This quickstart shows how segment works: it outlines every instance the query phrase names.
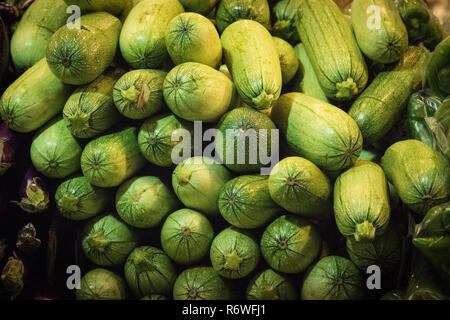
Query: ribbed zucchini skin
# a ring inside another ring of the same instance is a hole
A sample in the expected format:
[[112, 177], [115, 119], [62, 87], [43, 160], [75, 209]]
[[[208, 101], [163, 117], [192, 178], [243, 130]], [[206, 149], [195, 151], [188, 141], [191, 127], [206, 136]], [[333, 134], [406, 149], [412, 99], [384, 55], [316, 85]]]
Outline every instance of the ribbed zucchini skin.
[[346, 238], [351, 238], [357, 241], [372, 241], [386, 232], [390, 217], [390, 206], [387, 180], [381, 167], [373, 162], [367, 161], [357, 161], [355, 166], [341, 174], [337, 179], [334, 186], [334, 207], [336, 223], [339, 230]]
[[12, 130], [25, 133], [30, 132], [39, 128], [63, 109], [65, 102], [73, 90], [73, 87], [65, 84], [52, 73], [44, 57], [39, 62], [22, 74], [16, 81], [11, 84], [3, 94], [0, 101], [0, 114], [2, 118]]
[[394, 125], [405, 108], [407, 100], [412, 92], [421, 82], [426, 60], [426, 54], [424, 50], [418, 47], [410, 46], [405, 54], [392, 71], [380, 72], [364, 92], [358, 98], [351, 107], [348, 113], [357, 123], [363, 135], [365, 145], [376, 142], [386, 134]]
[[450, 166], [448, 161], [442, 154], [420, 141], [411, 139], [398, 142], [389, 147], [382, 158], [381, 163], [388, 179], [395, 187], [401, 200], [413, 211], [424, 216], [428, 210], [434, 206], [445, 202], [450, 199]]
[[351, 27], [347, 19], [342, 13], [337, 5], [331, 0], [309, 0], [300, 2], [296, 23], [297, 29], [302, 42], [313, 65], [320, 84], [328, 98], [340, 100], [349, 100], [360, 93], [366, 86], [368, 79], [368, 69], [362, 54], [358, 46]]
[[[353, 0], [351, 10], [351, 17], [353, 29], [359, 46], [362, 52], [369, 58], [374, 61], [381, 63], [391, 63], [399, 60], [408, 48], [408, 34], [406, 28], [394, 3], [392, 0]], [[372, 6], [375, 10], [371, 9]], [[379, 18], [379, 21], [375, 20]]]
[[19, 22], [16, 30], [13, 34], [11, 40], [11, 55], [15, 68], [19, 71], [24, 71], [32, 66], [40, 60], [46, 55], [46, 47], [49, 39], [58, 29], [66, 23], [69, 16], [66, 12], [67, 6], [63, 0], [35, 0], [32, 4], [25, 12]]
[[300, 41], [295, 22], [296, 17], [299, 4], [303, 0], [283, 0], [277, 2], [273, 8], [273, 12], [275, 20], [272, 31], [274, 35], [279, 37], [294, 44]]
[[336, 107], [323, 101], [306, 95], [301, 93], [294, 92], [282, 95], [272, 108], [271, 117], [277, 126], [284, 134], [290, 147], [299, 155], [308, 159], [321, 168], [330, 171], [339, 171], [347, 168], [353, 165], [361, 152], [362, 148], [362, 135], [355, 121], [349, 117], [347, 113]]
[[228, 27], [222, 34], [221, 39], [226, 64], [232, 75], [235, 84], [239, 94], [246, 104], [257, 109], [268, 109], [274, 101], [278, 99], [281, 93], [282, 81], [282, 75], [278, 51], [270, 33], [260, 23], [250, 20], [239, 20]]

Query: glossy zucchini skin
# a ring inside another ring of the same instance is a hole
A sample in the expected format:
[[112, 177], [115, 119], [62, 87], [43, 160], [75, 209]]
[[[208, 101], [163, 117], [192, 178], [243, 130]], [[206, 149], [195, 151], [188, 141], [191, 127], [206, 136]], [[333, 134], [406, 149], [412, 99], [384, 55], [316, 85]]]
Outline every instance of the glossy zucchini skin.
[[357, 42], [362, 52], [371, 60], [381, 63], [391, 63], [399, 60], [408, 48], [408, 33], [399, 13], [392, 0], [353, 0], [351, 10], [351, 19]]
[[422, 82], [422, 73], [425, 67], [426, 59], [426, 54], [424, 50], [418, 47], [410, 46], [407, 51], [392, 71], [381, 72], [358, 98], [352, 105], [348, 113], [357, 123], [363, 135], [365, 144], [371, 144], [381, 139], [394, 125], [398, 121], [400, 116], [405, 109], [407, 100], [412, 92]]
[[444, 98], [450, 95], [450, 35], [437, 45], [434, 51], [430, 61], [427, 67], [426, 74], [426, 79], [427, 83], [434, 92], [442, 98]]
[[296, 25], [299, 35], [314, 68], [320, 84], [328, 98], [339, 100], [349, 100], [358, 95], [366, 86], [368, 79], [368, 70], [363, 56], [358, 46], [350, 24], [337, 5], [331, 0], [310, 0], [301, 2], [298, 8], [298, 13], [296, 21]]
[[99, 12], [105, 11], [114, 15], [117, 16], [126, 8], [128, 0], [97, 0], [93, 1], [89, 0], [63, 0], [68, 6], [75, 5], [79, 7], [83, 12], [88, 12], [92, 11]]
[[66, 101], [74, 89], [72, 86], [65, 84], [52, 73], [44, 57], [40, 61], [30, 68], [8, 87], [1, 97], [0, 104], [0, 114], [2, 118], [12, 130], [25, 133], [38, 129], [62, 110]]
[[245, 103], [256, 109], [268, 109], [272, 104], [280, 96], [282, 84], [282, 75], [278, 51], [270, 33], [260, 23], [250, 20], [239, 20], [230, 25], [223, 33], [221, 37], [225, 60], [228, 68], [231, 72], [233, 79], [239, 94]]

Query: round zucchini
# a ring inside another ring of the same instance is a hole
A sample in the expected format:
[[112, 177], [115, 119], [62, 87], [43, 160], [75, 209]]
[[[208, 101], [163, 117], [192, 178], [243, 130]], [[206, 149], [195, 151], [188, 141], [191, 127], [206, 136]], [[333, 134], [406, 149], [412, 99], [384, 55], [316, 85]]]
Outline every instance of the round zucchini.
[[61, 116], [59, 116], [51, 121], [37, 133], [31, 145], [30, 152], [30, 157], [35, 168], [44, 175], [51, 178], [64, 178], [74, 173], [80, 169], [80, 161], [82, 150], [80, 143], [73, 137]]
[[205, 17], [199, 14], [191, 12], [187, 12], [178, 15], [171, 20], [166, 30], [165, 43], [169, 54], [172, 60], [176, 65], [188, 62], [196, 62], [204, 64], [214, 68], [218, 68], [222, 60], [222, 48], [219, 35], [213, 23]]
[[172, 185], [176, 195], [185, 206], [194, 209], [211, 216], [217, 215], [219, 212], [218, 202], [220, 189], [227, 181], [231, 179], [231, 175], [226, 168], [211, 158], [201, 157], [193, 157], [185, 160], [176, 167], [172, 175]]
[[193, 137], [193, 128], [192, 123], [179, 118], [172, 114], [164, 114], [155, 116], [146, 120], [140, 128], [138, 135], [138, 142], [141, 153], [148, 161], [158, 166], [165, 167], [169, 167], [173, 165], [172, 156], [173, 149], [182, 141], [174, 141], [171, 136], [182, 130], [188, 130]]
[[173, 289], [173, 300], [230, 300], [235, 298], [234, 291], [227, 282], [226, 283], [212, 267], [195, 267], [184, 270], [176, 279]]
[[235, 22], [222, 33], [221, 40], [226, 64], [231, 73], [238, 92], [244, 102], [251, 107], [258, 109], [267, 109], [271, 107], [272, 103], [278, 99], [280, 95], [282, 86], [282, 76], [278, 50], [269, 31], [259, 23], [251, 20], [241, 20]]
[[236, 21], [244, 19], [258, 22], [268, 30], [271, 31], [270, 10], [267, 0], [222, 0], [219, 5], [216, 12], [216, 22], [219, 32], [222, 33], [230, 25]]
[[120, 276], [113, 272], [102, 268], [97, 268], [90, 271], [83, 276], [81, 280], [80, 287], [76, 292], [76, 300], [126, 300], [128, 296], [128, 290], [125, 281]]
[[180, 209], [169, 215], [163, 225], [161, 231], [161, 244], [164, 251], [172, 260], [178, 264], [185, 265], [189, 265], [197, 262], [207, 255], [209, 251], [211, 242], [214, 236], [214, 231], [208, 219], [202, 214], [196, 211], [188, 209]]
[[143, 168], [146, 162], [140, 152], [137, 140], [137, 129], [134, 127], [129, 127], [124, 130], [100, 137], [89, 142], [84, 149], [81, 156], [81, 168], [84, 175], [89, 181], [93, 185], [101, 187], [114, 187], [118, 186], [127, 179]]
[[133, 70], [123, 75], [114, 85], [113, 96], [114, 103], [121, 114], [128, 118], [135, 119], [144, 119], [160, 111], [164, 108], [163, 93], [163, 84], [166, 76], [166, 72], [155, 70], [141, 69], [139, 70]]
[[91, 11], [100, 12], [105, 11], [114, 15], [118, 16], [125, 8], [127, 1], [125, 0], [97, 0], [93, 1], [89, 0], [64, 0], [67, 5], [74, 5], [80, 8], [82, 12], [87, 12]]
[[293, 47], [286, 41], [282, 39], [277, 37], [272, 37], [279, 53], [280, 63], [282, 75], [282, 84], [284, 85], [290, 82], [294, 77], [298, 70], [299, 66], [299, 61], [296, 55]]
[[95, 218], [88, 222], [83, 229], [81, 235], [81, 246], [85, 255], [89, 260], [97, 265], [107, 267], [112, 267], [121, 265], [127, 258], [130, 253], [136, 246], [136, 240], [134, 235], [132, 229], [119, 219], [111, 214], [107, 214]]
[[246, 232], [233, 227], [229, 227], [222, 231], [213, 239], [210, 250], [210, 258], [213, 268], [223, 277], [231, 279], [238, 279], [246, 277], [248, 275], [255, 269], [259, 262], [260, 256], [260, 250], [258, 244], [254, 239], [252, 235]]
[[293, 284], [286, 276], [276, 272], [271, 269], [266, 269], [253, 277], [249, 284], [247, 288], [246, 294], [247, 300], [298, 300], [298, 295], [296, 287]]
[[120, 50], [127, 63], [135, 69], [148, 69], [157, 68], [161, 66], [167, 57], [167, 51], [165, 43], [165, 32], [170, 21], [177, 15], [185, 11], [179, 0], [143, 0], [136, 4], [127, 17], [124, 23], [120, 36]]
[[411, 139], [398, 142], [389, 147], [382, 158], [381, 163], [388, 179], [395, 187], [402, 202], [408, 206], [414, 212], [421, 215], [425, 215], [428, 210], [439, 204], [444, 203], [450, 199], [450, 166], [448, 160], [439, 152], [434, 150], [423, 142]]
[[92, 81], [102, 74], [111, 63], [115, 56], [120, 32], [122, 25], [119, 19], [106, 12], [97, 12], [84, 15], [80, 19], [81, 28], [73, 28], [68, 24], [63, 26], [54, 33], [48, 42], [46, 53], [47, 61], [52, 72], [65, 83], [76, 85], [81, 85], [86, 84]]
[[172, 192], [159, 178], [150, 176], [143, 176], [130, 179], [124, 183], [118, 188], [115, 199], [115, 206], [118, 214], [128, 224], [137, 228], [149, 228], [159, 225], [165, 217], [176, 209], [178, 202], [175, 196]]
[[108, 190], [92, 186], [84, 176], [74, 177], [61, 183], [58, 187], [55, 194], [55, 201], [59, 212], [66, 218], [72, 220], [84, 220], [92, 217], [104, 211], [109, 204], [110, 194]]
[[218, 203], [220, 212], [222, 216], [227, 222], [236, 227], [246, 229], [252, 229], [261, 227], [265, 225], [275, 218], [279, 214], [281, 210], [271, 198], [269, 192], [268, 181], [267, 176], [257, 175], [242, 175], [227, 182], [220, 191]]
[[175, 267], [166, 254], [161, 250], [157, 248], [149, 246], [142, 246], [134, 249], [128, 257], [125, 263], [124, 269], [125, 279], [128, 286], [136, 298], [141, 298], [145, 296], [149, 296], [153, 294], [168, 295], [172, 294], [172, 288], [177, 276], [177, 272]]
[[273, 168], [268, 181], [268, 185], [271, 198], [280, 206], [288, 211], [308, 218], [319, 219], [325, 219], [331, 216], [332, 210], [332, 187], [328, 178], [318, 167], [308, 160], [300, 157], [287, 157], [282, 160]]
[[104, 132], [116, 124], [121, 118], [119, 113], [113, 103], [113, 88], [115, 83], [123, 73], [119, 68], [105, 73], [87, 85], [80, 87], [70, 96], [65, 105], [63, 111], [63, 116], [67, 126], [73, 135], [79, 138], [91, 138]]
[[323, 258], [312, 267], [306, 275], [303, 284], [301, 291], [301, 296], [302, 300], [359, 300], [363, 298], [364, 292], [364, 282], [356, 266], [349, 260], [345, 258], [337, 256], [328, 256]]
[[209, 66], [194, 62], [187, 62], [177, 66], [170, 71], [164, 81], [164, 98], [169, 109], [176, 115], [186, 120], [195, 121], [216, 122], [229, 108], [233, 102], [234, 90], [233, 82], [225, 75], [221, 72]]
[[311, 263], [316, 259], [320, 252], [321, 246], [321, 237], [315, 226], [302, 218], [295, 216], [283, 215], [271, 223], [264, 232], [261, 238], [260, 246], [263, 257], [270, 267], [277, 271], [292, 274], [300, 273], [306, 270]]

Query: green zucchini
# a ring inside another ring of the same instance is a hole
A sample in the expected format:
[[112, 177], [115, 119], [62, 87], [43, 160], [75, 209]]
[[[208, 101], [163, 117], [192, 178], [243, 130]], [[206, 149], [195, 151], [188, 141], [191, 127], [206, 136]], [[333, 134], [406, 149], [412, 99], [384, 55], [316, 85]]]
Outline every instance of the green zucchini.
[[178, 1], [182, 4], [186, 11], [198, 13], [204, 16], [207, 16], [214, 8], [219, 1], [220, 0], [180, 0]]
[[172, 114], [165, 113], [145, 120], [139, 130], [138, 137], [138, 142], [141, 153], [148, 161], [158, 166], [167, 167], [174, 165], [172, 158], [172, 153], [174, 149], [181, 141], [174, 141], [171, 136], [182, 130], [187, 130], [193, 137], [193, 127], [192, 123], [179, 118]]
[[65, 105], [63, 111], [64, 120], [66, 121], [67, 126], [73, 135], [79, 138], [91, 138], [105, 132], [119, 121], [121, 117], [114, 104], [113, 99], [113, 88], [115, 83], [124, 72], [122, 69], [116, 69], [107, 72], [100, 76], [92, 82], [87, 85], [80, 87], [70, 96]]
[[63, 0], [68, 6], [73, 5], [78, 6], [82, 12], [86, 12], [93, 11], [100, 12], [105, 11], [116, 16], [120, 15], [120, 14], [125, 8], [127, 1], [123, 0], [97, 0], [93, 1], [89, 0]]
[[55, 202], [61, 215], [70, 220], [82, 220], [90, 218], [104, 211], [110, 203], [110, 194], [107, 189], [99, 188], [92, 185], [89, 182], [84, 176], [80, 176], [66, 180], [59, 185], [55, 194]]
[[230, 25], [239, 20], [252, 20], [258, 22], [268, 30], [271, 31], [270, 10], [267, 0], [222, 0], [219, 5], [216, 12], [216, 24], [220, 33], [221, 33]]
[[306, 220], [297, 216], [283, 215], [272, 222], [265, 230], [261, 238], [260, 245], [261, 251], [264, 258], [271, 268], [280, 272], [292, 274], [300, 273], [306, 270], [311, 263], [316, 259], [320, 252], [321, 244], [321, 237], [316, 227]]
[[122, 25], [119, 19], [105, 12], [97, 12], [84, 15], [79, 18], [80, 28], [73, 28], [69, 25], [65, 25], [56, 31], [49, 40], [46, 51], [46, 56], [49, 66], [53, 73], [65, 83], [77, 85], [81, 85], [86, 84], [92, 81], [102, 74], [111, 63], [115, 56], [120, 32]]
[[178, 264], [185, 265], [196, 263], [208, 254], [212, 240], [214, 236], [214, 231], [210, 222], [204, 215], [196, 211], [189, 209], [181, 209], [174, 212], [167, 217], [161, 229], [161, 244], [164, 251], [172, 260]]
[[116, 132], [94, 139], [87, 144], [82, 153], [81, 160], [81, 168], [84, 175], [89, 181], [93, 185], [101, 187], [116, 187], [143, 168], [146, 162], [140, 152], [137, 140], [137, 129], [133, 126], [120, 131]]
[[344, 15], [332, 0], [309, 0], [307, 1], [301, 1], [298, 10], [299, 18], [296, 22], [297, 29], [308, 56], [310, 58], [321, 86], [328, 98], [340, 100], [350, 100], [361, 92], [366, 86], [368, 79], [368, 70], [363, 56], [358, 46], [351, 27]]
[[6, 89], [1, 98], [0, 103], [0, 113], [1, 117], [8, 125], [12, 130], [20, 132], [30, 132], [38, 129], [62, 110], [66, 101], [73, 90], [73, 87], [65, 84], [52, 73], [44, 57], [39, 62], [25, 72]]
[[394, 3], [392, 0], [353, 0], [351, 7], [351, 20], [356, 39], [361, 50], [368, 58], [376, 62], [383, 63], [391, 63], [399, 60], [407, 50], [408, 46], [408, 34], [406, 28]]
[[114, 104], [122, 115], [128, 118], [135, 119], [144, 119], [160, 111], [164, 108], [163, 93], [163, 84], [166, 76], [166, 72], [158, 70], [141, 69], [139, 70], [132, 70], [123, 75], [114, 85], [113, 96]]
[[209, 66], [194, 62], [187, 62], [177, 66], [170, 71], [164, 81], [163, 92], [165, 101], [170, 110], [176, 115], [183, 119], [191, 121], [195, 121], [216, 122], [228, 109], [232, 105], [234, 96], [234, 89], [233, 82], [223, 73]]
[[305, 275], [301, 291], [301, 300], [359, 300], [363, 298], [364, 294], [364, 282], [356, 266], [349, 260], [345, 258], [337, 256], [328, 256], [319, 260], [311, 270]]
[[164, 184], [158, 177], [150, 176], [142, 176], [130, 179], [122, 184], [117, 190], [115, 198], [115, 208], [120, 217], [128, 224], [137, 228], [146, 229], [160, 225], [162, 220], [170, 213], [174, 211], [178, 206], [178, 202], [171, 189]]
[[296, 17], [298, 8], [302, 0], [282, 0], [277, 2], [273, 8], [273, 12], [275, 21], [273, 25], [272, 33], [276, 36], [281, 38], [293, 44], [297, 44], [300, 40], [296, 27]]
[[307, 95], [321, 100], [326, 102], [330, 102], [329, 101], [318, 81], [316, 74], [303, 44], [299, 42], [294, 48], [295, 53], [299, 61], [299, 68], [297, 73], [293, 81], [291, 91], [301, 92]]
[[339, 171], [351, 167], [359, 156], [362, 149], [362, 135], [356, 123], [347, 113], [336, 107], [321, 100], [299, 93], [294, 92], [282, 95], [272, 108], [271, 117], [277, 126], [282, 131], [286, 138], [289, 146], [299, 155], [308, 159], [321, 168], [330, 171]]
[[434, 51], [426, 70], [426, 81], [428, 86], [438, 95], [443, 98], [450, 95], [450, 35], [437, 45]]
[[23, 72], [45, 57], [47, 44], [54, 32], [67, 23], [69, 16], [66, 11], [67, 7], [63, 0], [35, 0], [25, 12], [19, 22], [16, 30], [13, 34], [11, 40], [11, 57], [16, 70]]
[[123, 264], [136, 245], [136, 237], [133, 232], [133, 230], [113, 214], [107, 214], [93, 218], [87, 223], [82, 230], [81, 235], [81, 247], [86, 257], [92, 262], [97, 265], [107, 267], [119, 266]]
[[128, 297], [128, 289], [126, 284], [122, 277], [111, 271], [103, 268], [96, 268], [86, 273], [81, 279], [80, 288], [76, 292], [76, 300], [126, 300]]
[[273, 168], [269, 178], [268, 185], [271, 198], [279, 205], [287, 211], [309, 218], [318, 219], [325, 219], [331, 216], [332, 210], [332, 186], [327, 176], [314, 164], [306, 159], [298, 157], [288, 157], [283, 159]]
[[424, 50], [418, 47], [411, 46], [404, 55], [392, 71], [387, 71], [379, 73], [368, 87], [358, 98], [352, 105], [348, 113], [357, 123], [362, 133], [365, 144], [371, 144], [382, 138], [394, 125], [399, 120], [400, 116], [405, 110], [407, 101], [410, 95], [413, 91], [422, 81], [422, 73], [424, 69], [426, 60], [426, 54]]
[[297, 58], [293, 47], [286, 41], [282, 39], [277, 37], [272, 37], [279, 53], [281, 71], [282, 73], [282, 84], [284, 85], [290, 82], [294, 77], [299, 67], [299, 62]]
[[258, 265], [260, 258], [260, 250], [258, 244], [252, 234], [233, 227], [228, 227], [222, 231], [213, 239], [210, 250], [210, 259], [213, 267], [222, 277], [230, 279], [240, 279], [245, 277], [251, 273]]
[[260, 24], [251, 20], [241, 20], [234, 23], [222, 33], [221, 40], [226, 64], [232, 75], [234, 83], [241, 97], [246, 104], [257, 109], [268, 109], [280, 96], [282, 84], [282, 76], [278, 50], [269, 32]]
[[82, 151], [82, 147], [75, 137], [72, 136], [64, 121], [60, 115], [50, 122], [36, 134], [31, 145], [30, 151], [30, 155], [32, 162], [36, 169], [44, 175], [51, 178], [64, 178], [74, 173], [80, 169], [80, 160]]
[[169, 54], [173, 62], [177, 65], [186, 62], [196, 62], [204, 64], [214, 68], [218, 68], [222, 60], [222, 48], [219, 35], [213, 23], [205, 17], [199, 14], [191, 12], [187, 12], [178, 15], [170, 21], [167, 27], [165, 37], [165, 43]]
[[131, 11], [125, 21], [120, 36], [120, 50], [127, 63], [135, 69], [147, 69], [156, 68], [162, 65], [167, 56], [167, 51], [165, 43], [165, 32], [170, 21], [177, 15], [185, 11], [183, 7], [178, 0], [143, 0], [136, 5]]
[[246, 293], [247, 300], [297, 300], [298, 296], [296, 287], [286, 276], [276, 272], [271, 269], [266, 269], [253, 277], [249, 284], [247, 288]]
[[372, 241], [380, 236], [385, 232], [390, 220], [390, 205], [387, 180], [382, 168], [378, 165], [369, 161], [357, 161], [355, 165], [340, 175], [337, 179], [334, 186], [334, 207], [336, 223], [339, 230], [346, 238], [354, 238], [357, 242]]
[[279, 214], [281, 210], [271, 198], [269, 192], [267, 176], [257, 175], [241, 175], [229, 181], [221, 188], [218, 201], [219, 209], [222, 216], [227, 222], [236, 227], [246, 229], [252, 229], [261, 227], [267, 224]]
[[134, 249], [128, 257], [125, 263], [124, 270], [125, 278], [126, 282], [136, 298], [140, 298], [154, 294], [170, 295], [172, 291], [172, 288], [177, 276], [177, 270], [167, 255], [161, 250], [157, 248], [149, 246], [142, 246]]
[[381, 163], [388, 179], [395, 187], [403, 203], [407, 205], [411, 210], [424, 216], [429, 209], [450, 199], [450, 166], [448, 160], [440, 153], [434, 150], [424, 143], [417, 140], [405, 140], [396, 143], [389, 147], [382, 158]]
[[394, 225], [390, 222], [389, 226], [384, 234], [376, 239], [372, 242], [358, 242], [353, 239], [348, 238], [346, 242], [346, 248], [351, 260], [362, 272], [366, 272], [367, 268], [371, 265], [376, 265], [380, 267], [382, 273], [395, 273], [399, 268], [401, 257], [401, 239]]

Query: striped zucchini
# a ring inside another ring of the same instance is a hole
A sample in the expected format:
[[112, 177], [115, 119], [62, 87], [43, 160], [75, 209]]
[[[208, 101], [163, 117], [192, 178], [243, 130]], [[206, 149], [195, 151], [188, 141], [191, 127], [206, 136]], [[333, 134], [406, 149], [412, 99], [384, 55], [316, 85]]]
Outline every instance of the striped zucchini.
[[365, 144], [370, 144], [377, 141], [385, 135], [394, 125], [405, 108], [408, 98], [414, 89], [421, 83], [422, 77], [422, 73], [425, 67], [426, 54], [424, 50], [418, 47], [410, 46], [405, 54], [393, 70], [380, 73], [376, 77], [368, 87], [362, 94], [353, 104], [348, 113], [357, 123], [363, 135]]
[[274, 101], [278, 99], [281, 93], [282, 81], [282, 75], [278, 50], [269, 32], [260, 23], [250, 20], [239, 20], [228, 27], [222, 34], [221, 39], [226, 63], [228, 68], [231, 72], [233, 79], [239, 94], [246, 104], [257, 109], [268, 109]]
[[307, 54], [313, 65], [320, 84], [328, 98], [340, 100], [350, 100], [361, 92], [366, 86], [368, 79], [368, 69], [362, 54], [358, 46], [350, 24], [337, 5], [331, 0], [309, 0], [300, 2], [298, 10], [298, 17], [296, 24], [299, 35], [305, 47]]

